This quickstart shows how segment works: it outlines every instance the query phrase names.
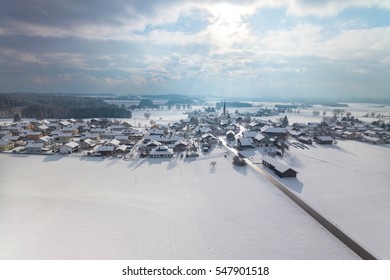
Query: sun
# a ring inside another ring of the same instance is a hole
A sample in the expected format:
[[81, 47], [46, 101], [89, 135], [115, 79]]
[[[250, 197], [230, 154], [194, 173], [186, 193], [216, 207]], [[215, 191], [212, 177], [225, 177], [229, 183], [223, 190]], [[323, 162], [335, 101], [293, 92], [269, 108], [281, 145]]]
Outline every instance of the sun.
[[235, 43], [239, 37], [241, 39], [243, 34], [247, 34], [248, 30], [248, 25], [243, 22], [243, 16], [249, 13], [246, 7], [234, 5], [226, 3], [220, 3], [212, 6], [210, 10], [212, 15], [209, 19], [210, 23], [209, 30], [213, 40], [221, 47], [228, 47]]

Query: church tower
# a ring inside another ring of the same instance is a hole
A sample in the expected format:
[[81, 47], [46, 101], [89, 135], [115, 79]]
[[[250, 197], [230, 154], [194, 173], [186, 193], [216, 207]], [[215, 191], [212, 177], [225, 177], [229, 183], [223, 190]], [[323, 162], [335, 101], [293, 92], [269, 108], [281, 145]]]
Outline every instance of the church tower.
[[223, 108], [223, 115], [226, 116], [226, 101], [224, 101]]

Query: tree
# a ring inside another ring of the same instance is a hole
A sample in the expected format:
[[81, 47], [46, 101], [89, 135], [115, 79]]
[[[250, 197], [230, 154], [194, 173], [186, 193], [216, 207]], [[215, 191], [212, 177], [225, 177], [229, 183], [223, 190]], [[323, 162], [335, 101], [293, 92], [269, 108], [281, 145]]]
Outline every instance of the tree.
[[214, 170], [216, 163], [216, 161], [212, 161], [210, 164]]
[[286, 127], [290, 124], [289, 123], [287, 116], [285, 116], [282, 121], [282, 127]]
[[21, 118], [19, 114], [17, 113], [15, 113], [13, 121], [16, 122], [20, 122], [21, 120]]
[[144, 115], [147, 120], [150, 118], [151, 114], [150, 112], [145, 112]]
[[176, 109], [179, 110], [180, 110], [181, 106], [180, 104], [176, 104]]
[[326, 111], [322, 111], [324, 112], [322, 113], [323, 117], [326, 115]]
[[352, 114], [351, 112], [347, 112], [346, 115], [347, 119], [349, 120]]
[[238, 156], [234, 156], [233, 159], [233, 164], [236, 165], [241, 166], [245, 166], [247, 164], [244, 159], [243, 159]]
[[172, 104], [168, 104], [167, 106], [168, 110], [171, 110], [172, 106]]
[[318, 111], [314, 111], [312, 112], [313, 116], [319, 116], [320, 112]]

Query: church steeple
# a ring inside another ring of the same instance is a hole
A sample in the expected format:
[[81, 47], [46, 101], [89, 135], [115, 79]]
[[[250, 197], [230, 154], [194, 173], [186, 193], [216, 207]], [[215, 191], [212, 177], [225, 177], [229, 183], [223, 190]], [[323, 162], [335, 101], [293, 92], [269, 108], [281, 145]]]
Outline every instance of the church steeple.
[[224, 101], [223, 108], [223, 115], [226, 116], [226, 101]]

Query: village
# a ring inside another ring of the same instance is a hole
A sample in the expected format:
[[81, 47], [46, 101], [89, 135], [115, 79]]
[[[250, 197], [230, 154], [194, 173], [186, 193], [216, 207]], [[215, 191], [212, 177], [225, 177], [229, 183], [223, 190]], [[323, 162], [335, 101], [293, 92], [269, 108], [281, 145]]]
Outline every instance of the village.
[[[278, 157], [282, 157], [287, 149], [308, 149], [313, 143], [317, 145], [337, 145], [337, 140], [352, 140], [365, 142], [373, 144], [385, 144], [390, 143], [390, 135], [389, 126], [382, 121], [378, 121], [370, 123], [360, 121], [349, 114], [342, 117], [337, 115], [322, 122], [294, 123], [290, 125], [286, 115], [277, 121], [264, 120], [228, 113], [225, 102], [222, 110], [196, 110], [187, 114], [187, 118], [165, 124], [151, 121], [149, 126], [133, 125], [128, 121], [123, 121], [104, 119], [78, 120], [74, 119], [62, 120], [34, 120], [4, 123], [0, 127], [0, 152], [44, 155], [49, 156], [53, 154], [86, 156], [95, 157], [113, 157], [129, 160], [139, 158], [166, 158], [179, 157], [184, 158], [205, 155], [216, 145], [224, 145], [242, 158], [247, 157], [244, 151], [257, 150], [262, 156], [261, 163], [272, 170], [280, 177], [296, 177], [298, 171], [278, 161]], [[244, 163], [238, 161], [233, 163]]]

